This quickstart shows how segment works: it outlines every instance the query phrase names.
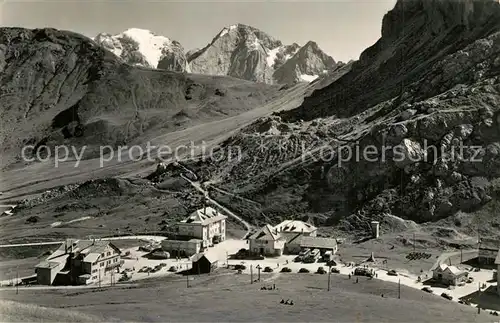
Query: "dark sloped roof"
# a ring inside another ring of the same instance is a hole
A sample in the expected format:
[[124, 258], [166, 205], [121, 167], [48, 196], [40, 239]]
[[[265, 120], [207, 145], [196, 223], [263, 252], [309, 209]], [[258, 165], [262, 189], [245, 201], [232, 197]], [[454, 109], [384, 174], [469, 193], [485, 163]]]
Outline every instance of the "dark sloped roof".
[[317, 237], [303, 236], [300, 241], [300, 247], [315, 248], [327, 249], [331, 248], [331, 249], [335, 248], [337, 244], [336, 239], [330, 238]]
[[218, 259], [216, 255], [212, 252], [209, 251], [204, 253], [203, 252], [196, 254], [191, 258], [192, 262], [197, 262], [204, 257], [205, 258], [211, 263], [218, 261]]
[[271, 238], [274, 241], [280, 239], [281, 235], [277, 232], [275, 232], [275, 230], [271, 225], [267, 224], [260, 229], [248, 238], [250, 240], [258, 240], [267, 237]]

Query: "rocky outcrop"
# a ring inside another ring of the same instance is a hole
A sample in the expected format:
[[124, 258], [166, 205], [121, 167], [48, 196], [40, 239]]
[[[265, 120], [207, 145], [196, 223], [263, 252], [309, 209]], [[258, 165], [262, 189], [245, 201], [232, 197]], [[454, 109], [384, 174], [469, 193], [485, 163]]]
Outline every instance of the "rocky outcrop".
[[190, 73], [191, 71], [185, 54], [184, 53], [184, 49], [178, 41], [173, 41], [171, 45], [162, 49], [162, 56], [159, 61], [157, 67], [159, 69], [163, 69], [178, 72], [186, 72]]
[[[471, 0], [452, 1], [448, 0], [411, 0], [409, 1], [398, 1], [395, 7], [384, 17], [382, 25], [382, 37], [372, 46], [362, 53], [359, 60], [352, 65], [351, 71], [329, 86], [318, 90], [305, 100], [302, 106], [297, 109], [281, 114], [288, 120], [306, 120], [333, 115], [344, 116], [351, 116], [377, 104], [395, 97], [407, 92], [407, 88], [417, 83], [426, 88], [419, 93], [405, 94], [423, 99], [436, 95], [453, 86], [465, 81], [463, 78], [448, 79], [444, 87], [434, 87], [420, 80], [431, 75], [438, 76], [434, 69], [435, 64], [456, 53], [467, 46], [487, 37], [499, 28], [500, 18], [498, 1], [490, 0], [481, 1]], [[461, 61], [467, 61], [468, 57], [462, 56]], [[454, 73], [442, 75], [446, 78]], [[484, 46], [479, 43], [474, 46]]]
[[324, 53], [315, 42], [310, 41], [302, 47], [289, 59], [274, 72], [273, 77], [278, 83], [288, 84], [302, 81], [311, 82], [319, 77], [333, 72], [337, 67], [335, 60]]
[[272, 81], [272, 67], [267, 62], [267, 51], [271, 48], [281, 46], [281, 42], [254, 28], [246, 25], [238, 24], [225, 28], [204, 48], [192, 55], [189, 62], [193, 73], [216, 75], [227, 75], [248, 80], [269, 83]]

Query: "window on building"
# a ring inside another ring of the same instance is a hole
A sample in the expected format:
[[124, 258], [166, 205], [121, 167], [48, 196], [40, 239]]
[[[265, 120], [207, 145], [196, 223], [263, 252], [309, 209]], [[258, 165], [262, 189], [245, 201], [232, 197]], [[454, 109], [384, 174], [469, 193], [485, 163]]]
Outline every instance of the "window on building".
[[97, 269], [93, 269], [92, 272], [92, 273], [96, 273], [98, 270]]
[[111, 260], [108, 260], [106, 263], [108, 266], [111, 262]]
[[101, 253], [101, 257], [104, 257], [106, 255], [103, 253]]
[[95, 280], [97, 279], [97, 276], [93, 276], [92, 279]]
[[107, 254], [107, 256], [110, 256], [111, 254], [112, 253], [108, 251]]
[[104, 262], [101, 262], [100, 265], [100, 267], [103, 267], [104, 266]]

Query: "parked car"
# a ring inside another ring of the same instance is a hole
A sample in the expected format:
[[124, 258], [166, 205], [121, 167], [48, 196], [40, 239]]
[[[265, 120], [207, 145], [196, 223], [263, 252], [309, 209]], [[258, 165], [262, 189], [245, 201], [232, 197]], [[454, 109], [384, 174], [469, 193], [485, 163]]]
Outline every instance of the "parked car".
[[249, 255], [249, 251], [247, 249], [243, 248], [239, 250], [234, 256], [235, 259], [246, 259]]
[[449, 300], [453, 300], [453, 297], [452, 296], [448, 294], [443, 292], [441, 295], [441, 297], [445, 298]]
[[171, 266], [168, 270], [170, 272], [176, 272], [177, 270], [175, 266]]
[[302, 250], [299, 252], [298, 259], [299, 257], [300, 261], [302, 261], [308, 256], [311, 251], [309, 248], [307, 248]]
[[357, 267], [359, 268], [355, 268], [354, 273], [355, 276], [360, 276], [373, 277], [373, 275], [371, 271], [369, 269], [365, 268]]
[[315, 272], [318, 274], [325, 274], [327, 271], [322, 267], [318, 267], [317, 271]]
[[246, 268], [246, 266], [241, 264], [238, 264], [234, 266], [234, 269], [237, 270], [245, 270]]
[[429, 287], [425, 286], [427, 287], [423, 287], [421, 290], [428, 293], [433, 293], [433, 290]]
[[398, 276], [397, 272], [394, 270], [389, 270], [387, 273], [387, 275], [392, 276]]
[[271, 267], [267, 266], [266, 266], [263, 271], [264, 272], [269, 273], [273, 272], [273, 269]]
[[320, 250], [319, 249], [315, 249], [311, 251], [303, 261], [306, 263], [313, 263], [317, 261], [321, 256], [320, 254]]
[[339, 269], [334, 267], [334, 268], [331, 269], [331, 272], [334, 273], [340, 273], [340, 270]]
[[142, 272], [146, 273], [150, 271], [151, 269], [150, 267], [146, 266], [142, 267], [141, 270], [140, 268], [138, 272], [140, 273], [144, 273]]
[[281, 272], [285, 273], [289, 273], [293, 271], [291, 269], [287, 267], [283, 267], [281, 271]]
[[473, 277], [469, 277], [467, 280], [467, 283], [473, 283], [474, 281]]

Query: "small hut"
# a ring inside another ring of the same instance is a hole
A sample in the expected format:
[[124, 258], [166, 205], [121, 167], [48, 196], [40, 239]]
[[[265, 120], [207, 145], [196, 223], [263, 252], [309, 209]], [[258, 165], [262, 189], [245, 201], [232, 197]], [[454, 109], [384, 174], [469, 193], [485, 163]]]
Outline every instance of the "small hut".
[[211, 272], [215, 270], [218, 266], [218, 260], [216, 256], [212, 253], [211, 252], [207, 252], [205, 253], [199, 253], [193, 256], [192, 261], [192, 269], [193, 273], [198, 274], [210, 273]]

